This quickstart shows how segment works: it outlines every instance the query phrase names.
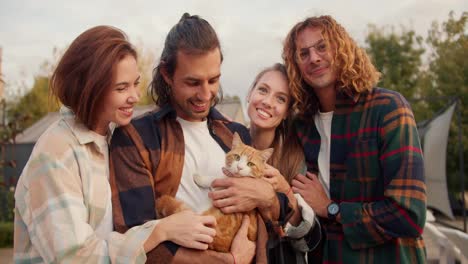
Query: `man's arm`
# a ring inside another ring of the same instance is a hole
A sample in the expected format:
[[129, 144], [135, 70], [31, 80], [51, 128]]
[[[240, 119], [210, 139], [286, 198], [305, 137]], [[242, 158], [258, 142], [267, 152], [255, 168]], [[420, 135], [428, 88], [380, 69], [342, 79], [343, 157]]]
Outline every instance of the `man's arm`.
[[[150, 170], [143, 159], [142, 155], [137, 147], [135, 142], [127, 132], [122, 128], [116, 128], [113, 134], [110, 147], [110, 180], [112, 191], [112, 198], [114, 229], [122, 233], [135, 226], [143, 225], [145, 222], [156, 219], [154, 191], [153, 192], [152, 176]], [[180, 246], [173, 243], [163, 241], [148, 254], [148, 262], [153, 258], [171, 258]], [[151, 242], [156, 236], [148, 238]], [[151, 249], [146, 247], [145, 250]], [[139, 135], [133, 135], [134, 137]]]
[[366, 203], [341, 202], [340, 207], [341, 213], [340, 218], [346, 238], [354, 248], [362, 248], [369, 247], [383, 243], [396, 237], [419, 237], [422, 233], [425, 221], [426, 201], [423, 159], [416, 124], [410, 107], [406, 100], [400, 95], [389, 96], [390, 103], [381, 123], [381, 139], [379, 153], [381, 172], [380, 180], [385, 181], [383, 199], [379, 201]]
[[258, 208], [261, 215], [265, 222], [272, 221], [276, 222], [277, 221], [283, 222], [289, 214], [291, 210], [287, 196], [283, 193], [276, 193], [270, 183], [262, 179], [257, 179], [246, 177], [238, 178], [234, 178], [229, 178], [217, 179], [212, 182], [212, 187], [220, 189], [209, 193], [210, 198], [213, 199], [213, 205], [219, 208], [225, 213], [246, 212]]
[[[397, 237], [417, 237], [421, 235], [425, 221], [426, 201], [422, 154], [414, 118], [409, 106], [403, 97], [399, 96], [395, 98], [390, 95], [388, 99], [394, 100], [387, 107], [387, 111], [381, 121], [381, 143], [373, 142], [380, 145], [378, 160], [379, 164], [373, 164], [368, 166], [379, 166], [377, 179], [383, 181], [384, 189], [382, 196], [374, 201], [363, 202], [335, 201], [340, 203], [340, 213], [336, 220], [342, 224], [345, 238], [353, 249], [367, 248], [382, 244]], [[327, 218], [327, 207], [331, 202], [316, 175], [308, 172], [306, 176], [298, 175], [293, 181], [293, 191], [300, 193], [319, 216]], [[365, 155], [356, 154], [358, 164], [365, 164]]]
[[114, 131], [110, 146], [110, 180], [112, 191], [112, 199], [114, 227], [118, 232], [124, 232], [131, 227], [142, 224], [150, 220], [156, 219], [154, 196], [152, 181], [152, 176], [132, 138], [121, 128], [118, 128]]

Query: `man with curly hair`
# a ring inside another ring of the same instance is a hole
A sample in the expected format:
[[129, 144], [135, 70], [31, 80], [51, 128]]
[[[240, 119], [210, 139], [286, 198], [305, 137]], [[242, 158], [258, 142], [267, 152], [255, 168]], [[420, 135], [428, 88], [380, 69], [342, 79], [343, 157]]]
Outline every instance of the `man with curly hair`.
[[299, 113], [296, 123], [297, 133], [304, 150], [308, 171], [305, 175], [298, 175], [293, 182], [293, 191], [302, 195], [321, 219], [326, 237], [320, 251], [309, 255], [309, 263], [319, 256], [324, 263], [419, 263], [425, 261], [425, 248], [421, 235], [425, 222], [426, 200], [422, 153], [415, 121], [410, 106], [403, 96], [396, 92], [376, 87], [380, 75], [366, 54], [347, 33], [345, 29], [330, 16], [309, 17], [296, 24], [290, 31], [284, 43], [283, 55], [293, 96], [296, 100]]

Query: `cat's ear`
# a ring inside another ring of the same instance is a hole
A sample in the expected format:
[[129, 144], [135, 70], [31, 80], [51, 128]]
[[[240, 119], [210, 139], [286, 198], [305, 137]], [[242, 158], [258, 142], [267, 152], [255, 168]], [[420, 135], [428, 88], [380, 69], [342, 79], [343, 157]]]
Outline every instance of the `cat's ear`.
[[260, 155], [261, 155], [263, 161], [265, 162], [270, 158], [273, 153], [274, 149], [272, 148], [267, 148], [269, 149], [262, 150]]
[[237, 132], [235, 132], [233, 136], [232, 146], [232, 150], [233, 149], [241, 145], [242, 144], [243, 144], [241, 139]]

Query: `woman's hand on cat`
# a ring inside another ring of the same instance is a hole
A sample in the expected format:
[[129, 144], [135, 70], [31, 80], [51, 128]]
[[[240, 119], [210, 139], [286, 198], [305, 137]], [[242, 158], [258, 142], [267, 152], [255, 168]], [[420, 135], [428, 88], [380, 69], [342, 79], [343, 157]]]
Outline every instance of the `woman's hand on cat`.
[[264, 177], [263, 179], [270, 183], [273, 187], [275, 191], [280, 192], [286, 193], [290, 190], [290, 186], [284, 177], [279, 171], [279, 170], [268, 164], [267, 163], [264, 172]]
[[249, 240], [247, 236], [250, 223], [250, 219], [249, 219], [248, 215], [244, 215], [243, 217], [241, 226], [234, 238], [231, 245], [231, 252], [235, 260], [235, 264], [247, 263], [251, 263], [254, 256], [256, 247], [255, 243]]
[[327, 217], [327, 206], [332, 202], [328, 197], [324, 188], [317, 176], [318, 175], [308, 172], [307, 171], [306, 176], [299, 174], [292, 180], [292, 189], [294, 193], [299, 193], [310, 206], [319, 216], [323, 217]]
[[161, 220], [156, 227], [157, 230], [159, 228], [163, 230], [165, 235], [165, 240], [171, 241], [179, 245], [184, 247], [202, 250], [206, 250], [216, 234], [214, 227], [216, 224], [216, 220], [214, 216], [204, 216], [196, 214], [190, 210], [185, 210], [183, 211], [161, 219]]

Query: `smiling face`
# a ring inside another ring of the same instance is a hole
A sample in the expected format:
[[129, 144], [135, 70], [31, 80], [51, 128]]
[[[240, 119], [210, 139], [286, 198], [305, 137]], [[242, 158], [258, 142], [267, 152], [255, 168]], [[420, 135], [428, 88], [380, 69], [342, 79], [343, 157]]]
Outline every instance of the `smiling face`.
[[269, 130], [274, 130], [286, 117], [288, 113], [288, 108], [291, 99], [290, 96], [288, 83], [286, 78], [280, 71], [272, 70], [263, 74], [252, 89], [248, 98], [249, 103], [248, 106], [248, 115], [251, 121], [251, 126], [258, 128]]
[[101, 112], [97, 118], [97, 123], [94, 131], [102, 135], [107, 134], [109, 123], [113, 122], [120, 126], [126, 125], [131, 121], [134, 105], [139, 101], [140, 95], [140, 91], [138, 86], [140, 78], [140, 74], [138, 70], [137, 62], [133, 56], [127, 55], [116, 65], [113, 85], [104, 99], [100, 110]]
[[327, 46], [326, 42], [323, 38], [320, 27], [307, 27], [298, 33], [296, 40], [296, 45], [297, 49], [296, 52], [297, 62], [303, 78], [306, 83], [310, 85], [314, 89], [334, 89], [337, 78], [336, 72], [333, 68], [332, 61], [333, 56], [331, 48]]
[[220, 71], [221, 65], [221, 56], [219, 48], [216, 48], [211, 51], [200, 54], [190, 54], [180, 51], [177, 54], [177, 65], [174, 73], [172, 77], [168, 76], [163, 70], [162, 73], [164, 78], [171, 88], [171, 102], [176, 111], [177, 115], [185, 120], [192, 122], [196, 122], [204, 120], [208, 115], [210, 108], [213, 104], [219, 89], [219, 80], [221, 75]]

